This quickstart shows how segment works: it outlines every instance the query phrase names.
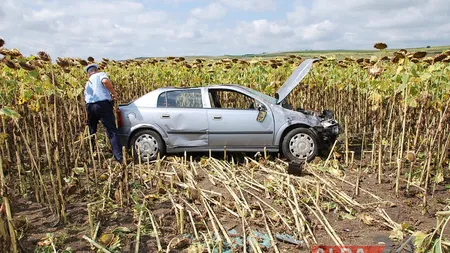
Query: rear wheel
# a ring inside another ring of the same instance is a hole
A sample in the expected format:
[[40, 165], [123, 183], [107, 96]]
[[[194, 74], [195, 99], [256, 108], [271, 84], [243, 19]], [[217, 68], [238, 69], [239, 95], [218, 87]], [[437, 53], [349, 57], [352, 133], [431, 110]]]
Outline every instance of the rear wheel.
[[165, 145], [160, 136], [155, 132], [151, 130], [141, 130], [134, 135], [131, 141], [131, 144], [133, 148], [136, 159], [138, 161], [140, 155], [141, 162], [145, 163], [156, 159], [159, 152], [161, 157], [165, 152]]
[[316, 134], [312, 131], [308, 129], [304, 128], [296, 128], [288, 133], [283, 140], [282, 145], [282, 150], [284, 155], [291, 161], [301, 162], [305, 160], [309, 162], [313, 160], [318, 153], [318, 143]]

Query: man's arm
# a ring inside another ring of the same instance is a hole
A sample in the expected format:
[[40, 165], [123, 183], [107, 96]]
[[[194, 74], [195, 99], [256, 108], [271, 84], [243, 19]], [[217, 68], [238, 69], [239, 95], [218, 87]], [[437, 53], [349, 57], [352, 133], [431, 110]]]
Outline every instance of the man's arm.
[[108, 78], [104, 78], [103, 80], [102, 78], [102, 82], [107, 89], [108, 89], [112, 96], [113, 100], [117, 100], [118, 96], [117, 92], [114, 89], [111, 82]]

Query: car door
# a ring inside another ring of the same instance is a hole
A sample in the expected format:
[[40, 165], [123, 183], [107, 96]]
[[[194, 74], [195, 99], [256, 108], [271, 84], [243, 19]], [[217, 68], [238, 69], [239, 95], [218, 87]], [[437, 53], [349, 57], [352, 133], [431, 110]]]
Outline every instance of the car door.
[[208, 95], [212, 107], [207, 109], [207, 118], [209, 129], [209, 145], [212, 147], [218, 147], [243, 148], [247, 147], [256, 148], [262, 148], [272, 146], [273, 142], [274, 120], [270, 109], [266, 108], [265, 117], [262, 121], [258, 121], [259, 110], [256, 105], [262, 103], [247, 95], [232, 89], [220, 88], [208, 88]]
[[157, 104], [157, 108], [155, 111], [155, 120], [158, 126], [166, 132], [168, 137], [167, 147], [172, 148], [197, 147], [208, 146], [208, 131], [207, 113], [203, 106], [201, 89], [177, 89], [164, 92], [159, 95]]

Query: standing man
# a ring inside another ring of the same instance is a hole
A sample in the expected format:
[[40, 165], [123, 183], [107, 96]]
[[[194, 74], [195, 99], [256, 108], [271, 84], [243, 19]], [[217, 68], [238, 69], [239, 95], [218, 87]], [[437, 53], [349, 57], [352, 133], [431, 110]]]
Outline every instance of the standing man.
[[[89, 79], [86, 84], [84, 93], [86, 105], [86, 113], [90, 136], [96, 133], [98, 121], [100, 120], [105, 128], [112, 147], [114, 157], [119, 163], [123, 163], [122, 149], [119, 142], [115, 120], [114, 109], [114, 100], [117, 100], [117, 93], [114, 89], [106, 73], [102, 72], [98, 72], [98, 65], [94, 64], [90, 64], [85, 69]], [[95, 147], [95, 143], [93, 138], [91, 138], [92, 146]]]

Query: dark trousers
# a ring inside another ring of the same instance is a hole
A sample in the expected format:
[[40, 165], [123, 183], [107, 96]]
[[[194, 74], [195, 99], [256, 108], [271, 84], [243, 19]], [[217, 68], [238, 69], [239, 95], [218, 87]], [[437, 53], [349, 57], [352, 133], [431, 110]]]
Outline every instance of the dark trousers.
[[[115, 121], [113, 102], [107, 101], [101, 101], [94, 103], [87, 103], [88, 124], [89, 130], [90, 135], [96, 134], [97, 130], [98, 121], [100, 120], [105, 128], [106, 128], [106, 132], [111, 144], [112, 148], [113, 154], [116, 160], [122, 163], [122, 151], [117, 134], [117, 129]], [[94, 138], [91, 138], [91, 142], [95, 148], [95, 143]]]

